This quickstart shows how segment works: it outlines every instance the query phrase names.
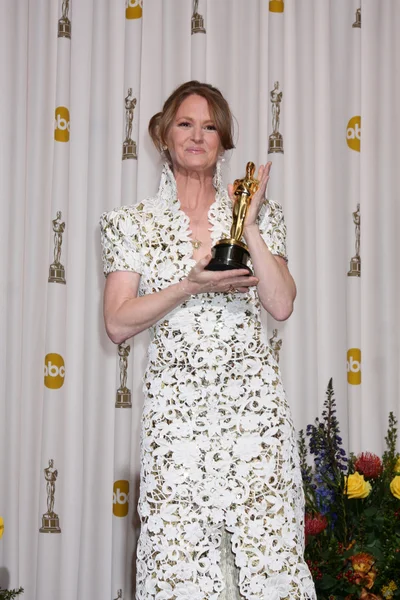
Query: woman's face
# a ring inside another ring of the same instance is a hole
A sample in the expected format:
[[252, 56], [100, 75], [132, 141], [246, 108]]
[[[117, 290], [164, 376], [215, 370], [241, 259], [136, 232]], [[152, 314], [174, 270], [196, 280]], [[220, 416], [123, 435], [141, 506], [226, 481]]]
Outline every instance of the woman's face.
[[213, 174], [218, 157], [222, 149], [219, 136], [209, 110], [208, 101], [199, 95], [190, 95], [182, 102], [168, 131], [167, 140], [168, 149], [171, 156], [174, 171], [195, 171]]

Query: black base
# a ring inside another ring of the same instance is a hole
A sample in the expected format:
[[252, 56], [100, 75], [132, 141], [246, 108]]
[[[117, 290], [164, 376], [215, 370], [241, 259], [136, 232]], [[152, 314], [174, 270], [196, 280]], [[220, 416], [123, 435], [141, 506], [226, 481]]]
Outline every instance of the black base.
[[246, 269], [251, 275], [252, 273], [251, 269], [246, 265], [251, 257], [247, 249], [240, 245], [230, 242], [226, 243], [222, 242], [213, 247], [211, 252], [212, 254], [212, 258], [209, 264], [207, 265], [206, 270], [217, 271], [240, 269]]

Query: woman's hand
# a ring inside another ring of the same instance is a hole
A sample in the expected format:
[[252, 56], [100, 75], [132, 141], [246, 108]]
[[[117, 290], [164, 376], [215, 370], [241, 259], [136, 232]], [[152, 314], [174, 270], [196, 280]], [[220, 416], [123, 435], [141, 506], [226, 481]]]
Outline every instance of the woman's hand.
[[[260, 165], [258, 172], [258, 179], [260, 183], [259, 188], [252, 198], [247, 211], [244, 223], [244, 236], [246, 239], [246, 230], [247, 232], [257, 226], [257, 219], [262, 206], [265, 201], [265, 196], [269, 178], [270, 170], [273, 163], [269, 162], [265, 165]], [[236, 201], [234, 194], [233, 184], [228, 184], [228, 192], [232, 202]]]
[[248, 292], [249, 288], [258, 285], [258, 278], [249, 274], [246, 269], [240, 269], [221, 271], [213, 271], [205, 270], [211, 259], [211, 255], [207, 255], [194, 266], [188, 275], [182, 282], [184, 285], [184, 290], [187, 294], [214, 293], [239, 292], [244, 293]]

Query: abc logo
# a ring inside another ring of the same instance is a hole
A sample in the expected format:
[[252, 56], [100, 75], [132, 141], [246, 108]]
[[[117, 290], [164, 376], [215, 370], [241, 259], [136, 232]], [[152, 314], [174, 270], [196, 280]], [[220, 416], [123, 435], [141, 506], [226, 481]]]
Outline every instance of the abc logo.
[[361, 384], [361, 350], [357, 348], [350, 348], [347, 353], [347, 375], [348, 383], [353, 385], [357, 385]]
[[361, 116], [353, 116], [349, 121], [347, 127], [347, 134], [346, 132], [347, 142], [348, 146], [353, 150], [360, 152], [361, 136]]
[[113, 514], [117, 517], [123, 517], [127, 516], [129, 508], [129, 481], [125, 480], [119, 480], [114, 482], [113, 491]]
[[70, 134], [70, 120], [69, 111], [66, 107], [60, 106], [55, 109], [55, 113], [54, 134], [55, 140], [61, 142], [68, 142]]
[[126, 19], [138, 19], [142, 17], [142, 0], [127, 0], [126, 5]]
[[44, 382], [45, 386], [51, 389], [57, 389], [61, 388], [64, 382], [65, 374], [65, 367], [64, 360], [61, 355], [54, 353], [50, 353], [45, 356], [44, 373]]
[[283, 0], [270, 0], [269, 5], [269, 11], [272, 12], [280, 13], [284, 12], [284, 4]]

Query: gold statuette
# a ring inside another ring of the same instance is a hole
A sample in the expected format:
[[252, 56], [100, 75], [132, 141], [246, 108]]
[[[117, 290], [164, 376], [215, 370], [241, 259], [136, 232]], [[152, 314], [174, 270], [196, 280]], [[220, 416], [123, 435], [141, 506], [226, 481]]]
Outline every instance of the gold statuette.
[[133, 124], [134, 110], [138, 99], [132, 97], [132, 88], [129, 88], [127, 96], [125, 98], [125, 139], [123, 143], [123, 148], [122, 159], [137, 159], [137, 155], [136, 142], [132, 140], [132, 128]]
[[69, 0], [62, 0], [62, 16], [58, 23], [58, 37], [71, 38], [71, 22], [68, 17], [69, 9]]
[[117, 390], [115, 408], [132, 408], [131, 395], [131, 391], [126, 387], [127, 378], [128, 358], [130, 351], [130, 345], [123, 343], [118, 345], [119, 364], [120, 378], [120, 386]]
[[358, 8], [356, 11], [356, 19], [354, 23], [352, 25], [353, 28], [361, 28], [361, 8]]
[[208, 270], [216, 271], [238, 269], [247, 269], [251, 274], [251, 269], [247, 266], [250, 256], [247, 246], [241, 239], [243, 234], [244, 223], [248, 208], [252, 198], [259, 186], [259, 181], [254, 178], [255, 166], [253, 162], [248, 162], [246, 168], [246, 176], [242, 179], [235, 180], [234, 185], [234, 191], [235, 201], [233, 207], [233, 218], [230, 233], [230, 238], [220, 240], [212, 249], [212, 258], [207, 267]]
[[61, 256], [62, 236], [65, 230], [65, 222], [62, 222], [62, 215], [60, 210], [56, 214], [56, 218], [52, 222], [53, 226], [54, 238], [54, 259], [51, 265], [50, 264], [48, 281], [57, 283], [66, 284], [65, 273], [65, 267], [60, 263]]
[[198, 0], [194, 0], [193, 5], [193, 11], [191, 21], [191, 33], [192, 35], [196, 33], [206, 33], [206, 30], [204, 26], [204, 20], [203, 16], [198, 13]]
[[361, 268], [360, 245], [360, 205], [358, 202], [357, 206], [357, 210], [353, 214], [353, 221], [355, 225], [355, 252], [356, 250], [355, 256], [352, 257], [350, 263], [350, 269], [347, 274], [349, 276], [354, 276], [361, 277]]
[[59, 472], [54, 467], [54, 462], [51, 458], [49, 461], [49, 465], [44, 471], [44, 475], [46, 480], [47, 500], [47, 512], [42, 517], [42, 526], [39, 531], [43, 533], [61, 533], [58, 515], [54, 511], [55, 483]]
[[272, 106], [272, 133], [269, 137], [269, 144], [268, 153], [284, 153], [283, 144], [283, 135], [279, 132], [280, 118], [280, 110], [282, 99], [283, 93], [278, 91], [279, 89], [279, 83], [280, 82], [276, 81], [273, 89], [270, 93], [270, 98]]

